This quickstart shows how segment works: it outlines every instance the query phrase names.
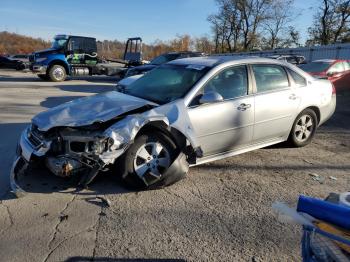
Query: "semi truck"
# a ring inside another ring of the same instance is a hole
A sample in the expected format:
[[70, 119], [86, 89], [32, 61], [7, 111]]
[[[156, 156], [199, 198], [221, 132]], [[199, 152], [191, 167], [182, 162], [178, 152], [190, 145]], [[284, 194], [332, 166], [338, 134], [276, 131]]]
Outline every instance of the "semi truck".
[[96, 39], [91, 37], [76, 36], [70, 35], [55, 35], [51, 48], [32, 53], [29, 58], [30, 62], [30, 68], [32, 72], [37, 74], [39, 78], [56, 82], [64, 81], [69, 76], [78, 76], [107, 75], [122, 75], [128, 68], [142, 64], [142, 39], [139, 37], [129, 38], [126, 43], [123, 59], [119, 59], [113, 60], [114, 63], [105, 62], [100, 58], [98, 56]]

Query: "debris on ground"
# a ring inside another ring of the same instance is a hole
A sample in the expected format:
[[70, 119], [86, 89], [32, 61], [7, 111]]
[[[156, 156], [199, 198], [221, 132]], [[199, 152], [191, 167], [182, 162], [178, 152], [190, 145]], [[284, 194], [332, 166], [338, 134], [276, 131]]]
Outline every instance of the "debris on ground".
[[105, 212], [101, 212], [100, 211], [99, 216], [106, 216], [106, 213]]
[[46, 213], [45, 213], [41, 216], [44, 217], [46, 217], [50, 214]]
[[309, 164], [313, 165], [313, 163], [308, 160], [304, 159], [303, 160], [303, 161]]
[[334, 180], [335, 180], [336, 182], [337, 178], [333, 176], [329, 176], [329, 179]]
[[314, 181], [318, 181], [320, 184], [323, 184], [325, 180], [326, 179], [322, 176], [315, 173], [309, 173], [310, 177], [311, 176]]
[[101, 200], [102, 204], [106, 207], [110, 207], [111, 205], [111, 203], [109, 199], [105, 197], [102, 197], [98, 196], [95, 198]]
[[60, 215], [60, 222], [61, 222], [68, 219], [68, 215]]

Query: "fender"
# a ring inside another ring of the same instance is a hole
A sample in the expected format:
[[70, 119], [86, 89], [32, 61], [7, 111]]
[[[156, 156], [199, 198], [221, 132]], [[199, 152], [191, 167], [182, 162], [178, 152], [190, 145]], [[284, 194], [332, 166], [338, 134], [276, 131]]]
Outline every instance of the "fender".
[[201, 152], [191, 123], [187, 112], [184, 105], [183, 101], [177, 101], [177, 102], [158, 107], [141, 114], [125, 116], [125, 118], [111, 126], [104, 132], [103, 136], [108, 137], [113, 139], [113, 144], [108, 152], [106, 152], [100, 156], [101, 159], [106, 165], [114, 162], [116, 158], [123, 154], [133, 142], [135, 138], [142, 128], [148, 124], [155, 122], [162, 122], [166, 127], [173, 128], [179, 132], [186, 138], [193, 149], [197, 152]]

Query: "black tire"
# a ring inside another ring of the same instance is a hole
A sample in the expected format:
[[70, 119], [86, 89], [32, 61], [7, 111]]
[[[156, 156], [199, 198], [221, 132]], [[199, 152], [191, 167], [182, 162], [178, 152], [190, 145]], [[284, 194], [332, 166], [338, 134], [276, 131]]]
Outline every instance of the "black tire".
[[50, 79], [49, 78], [46, 74], [38, 74], [37, 76], [41, 79], [46, 81]]
[[18, 64], [17, 64], [15, 69], [18, 71], [23, 70], [25, 69], [25, 65], [22, 63]]
[[60, 82], [65, 80], [67, 75], [66, 76], [66, 71], [64, 67], [60, 65], [54, 65], [52, 66], [51, 66], [48, 73], [49, 77], [50, 80], [54, 82]]
[[[311, 109], [306, 109], [300, 113], [296, 118], [293, 124], [288, 140], [289, 144], [295, 147], [302, 147], [308, 145], [311, 141], [317, 129], [318, 123], [317, 116], [315, 112]], [[306, 123], [311, 123], [312, 125], [308, 127]], [[304, 124], [302, 118], [305, 117], [305, 122]], [[307, 121], [312, 121], [310, 122]]]
[[[175, 182], [174, 179], [164, 179], [164, 177], [156, 178], [152, 177], [147, 170], [143, 177], [144, 179], [137, 175], [134, 166], [134, 161], [138, 161], [140, 159], [136, 159], [136, 155], [139, 149], [144, 145], [150, 143], [159, 143], [167, 150], [170, 160], [170, 165], [174, 161], [178, 154], [177, 148], [174, 142], [167, 136], [159, 132], [153, 132], [151, 133], [145, 133], [137, 137], [134, 142], [122, 156], [118, 160], [115, 167], [120, 179], [125, 186], [129, 188], [136, 189], [155, 189], [164, 187], [169, 185]], [[162, 175], [166, 170], [166, 169], [160, 172]]]

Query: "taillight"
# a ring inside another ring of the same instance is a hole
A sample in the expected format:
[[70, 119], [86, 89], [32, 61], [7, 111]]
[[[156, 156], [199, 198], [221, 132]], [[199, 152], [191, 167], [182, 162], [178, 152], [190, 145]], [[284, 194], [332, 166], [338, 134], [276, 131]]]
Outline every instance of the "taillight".
[[333, 83], [331, 83], [332, 85], [332, 95], [335, 95], [336, 93], [336, 89]]

